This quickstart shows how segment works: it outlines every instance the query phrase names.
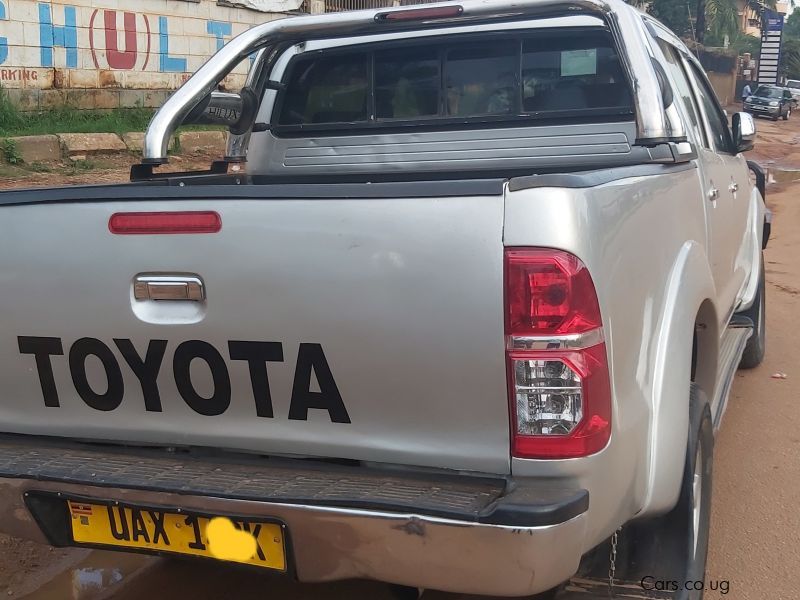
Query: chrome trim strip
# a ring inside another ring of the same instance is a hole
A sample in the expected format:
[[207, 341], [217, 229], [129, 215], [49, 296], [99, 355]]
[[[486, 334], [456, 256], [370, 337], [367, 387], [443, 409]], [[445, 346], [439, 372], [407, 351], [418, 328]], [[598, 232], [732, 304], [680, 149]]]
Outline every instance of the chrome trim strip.
[[[684, 132], [672, 131], [665, 112], [661, 93], [652, 62], [652, 53], [642, 21], [642, 14], [621, 0], [500, 0], [491, 2], [480, 0], [467, 0], [459, 3], [465, 10], [456, 18], [413, 21], [376, 21], [375, 15], [387, 13], [387, 9], [334, 13], [281, 19], [262, 24], [244, 32], [229, 42], [210, 59], [179, 89], [172, 95], [154, 116], [145, 135], [143, 154], [143, 162], [150, 164], [166, 163], [169, 139], [191, 110], [242, 60], [255, 51], [267, 46], [316, 39], [399, 32], [404, 30], [426, 28], [445, 28], [486, 21], [500, 22], [582, 12], [603, 17], [616, 41], [624, 67], [630, 81], [636, 107], [638, 141], [654, 142], [681, 136]], [[426, 7], [447, 6], [451, 3], [440, 3]], [[234, 148], [240, 155], [243, 150]]]
[[205, 287], [203, 281], [199, 276], [193, 275], [161, 274], [152, 275], [148, 274], [140, 274], [135, 277], [133, 285], [134, 298], [138, 301], [152, 300], [165, 301], [192, 301], [201, 302], [206, 299]]
[[507, 336], [507, 350], [552, 350], [583, 349], [591, 347], [601, 343], [605, 341], [604, 333], [602, 328], [598, 328], [584, 333], [556, 336]]

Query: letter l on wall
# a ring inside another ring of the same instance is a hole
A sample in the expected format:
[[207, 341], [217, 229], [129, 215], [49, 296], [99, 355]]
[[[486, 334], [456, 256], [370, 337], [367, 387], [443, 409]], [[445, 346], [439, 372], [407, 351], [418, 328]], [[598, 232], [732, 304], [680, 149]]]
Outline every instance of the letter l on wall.
[[159, 26], [159, 40], [160, 70], [163, 72], [186, 72], [187, 68], [187, 62], [185, 58], [178, 58], [169, 56], [169, 43], [168, 20], [166, 16], [159, 16], [158, 20]]

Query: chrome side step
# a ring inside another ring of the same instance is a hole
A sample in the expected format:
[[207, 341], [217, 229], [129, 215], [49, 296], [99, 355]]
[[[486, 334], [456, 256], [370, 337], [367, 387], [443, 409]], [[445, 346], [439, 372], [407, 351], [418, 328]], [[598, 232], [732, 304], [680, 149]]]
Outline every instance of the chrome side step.
[[715, 434], [719, 429], [726, 407], [733, 380], [746, 344], [753, 331], [753, 323], [748, 319], [737, 321], [736, 314], [723, 335], [720, 347], [717, 379], [715, 385], [715, 395], [710, 404]]

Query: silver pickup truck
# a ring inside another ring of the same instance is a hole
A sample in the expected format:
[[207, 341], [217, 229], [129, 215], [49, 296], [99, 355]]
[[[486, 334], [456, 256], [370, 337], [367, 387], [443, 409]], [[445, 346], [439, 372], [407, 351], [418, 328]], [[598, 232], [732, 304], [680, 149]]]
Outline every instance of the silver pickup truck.
[[[290, 18], [259, 25], [223, 46], [156, 114], [146, 135], [144, 155], [129, 184], [2, 192], [0, 358], [0, 531], [41, 542], [233, 560], [311, 582], [370, 577], [400, 586], [508, 596], [549, 593], [574, 576], [624, 582], [672, 581], [677, 598], [698, 598], [707, 556], [713, 443], [737, 366], [754, 367], [765, 354], [763, 247], [767, 239], [763, 174], [742, 157], [756, 135], [750, 115], [735, 114], [730, 125], [700, 65], [678, 38], [649, 16], [617, 0], [467, 0], [461, 2]], [[183, 122], [224, 121], [231, 128], [227, 156], [202, 173], [165, 173], [170, 136]], [[210, 531], [220, 518], [256, 546], [248, 556], [227, 555]], [[246, 87], [236, 92], [220, 90], [227, 74], [244, 60], [252, 63]]]

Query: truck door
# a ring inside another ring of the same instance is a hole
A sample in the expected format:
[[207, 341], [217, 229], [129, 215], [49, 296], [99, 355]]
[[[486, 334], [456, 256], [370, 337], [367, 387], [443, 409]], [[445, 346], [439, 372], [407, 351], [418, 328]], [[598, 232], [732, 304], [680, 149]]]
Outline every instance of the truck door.
[[[695, 162], [697, 166], [699, 195], [697, 201], [703, 204], [703, 211], [705, 215], [706, 239], [701, 241], [711, 256], [712, 252], [714, 223], [714, 210], [713, 203], [707, 200], [709, 192], [718, 188], [718, 179], [722, 174], [723, 166], [720, 158], [713, 150], [703, 120], [703, 116], [679, 50], [659, 37], [657, 41], [665, 59], [664, 65], [672, 84], [676, 107], [681, 114], [686, 125], [688, 140], [694, 144], [699, 157]], [[713, 277], [717, 280], [723, 275], [715, 270]]]
[[723, 312], [719, 315], [724, 325], [737, 305], [738, 295], [748, 275], [745, 263], [739, 259], [747, 230], [750, 190], [748, 170], [745, 159], [736, 153], [727, 119], [704, 73], [694, 62], [683, 58], [683, 63], [692, 82], [694, 92], [702, 113], [706, 134], [706, 143], [699, 151], [701, 159], [705, 163], [707, 212], [710, 228], [709, 255], [718, 296]]

